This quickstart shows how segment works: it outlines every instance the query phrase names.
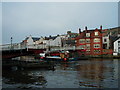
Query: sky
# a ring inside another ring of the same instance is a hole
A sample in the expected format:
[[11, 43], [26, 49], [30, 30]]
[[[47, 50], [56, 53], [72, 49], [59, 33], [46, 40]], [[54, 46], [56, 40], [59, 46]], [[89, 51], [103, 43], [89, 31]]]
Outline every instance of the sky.
[[3, 2], [2, 5], [2, 44], [8, 44], [10, 43], [10, 39], [12, 36], [13, 40], [13, 43], [18, 43], [25, 39], [26, 37], [27, 36], [32, 35], [33, 37], [37, 37], [61, 34], [65, 34], [68, 30], [71, 30], [73, 32], [78, 32], [78, 28], [81, 28], [83, 31], [85, 26], [87, 26], [89, 30], [90, 29], [100, 28], [100, 25], [104, 26], [103, 27], [103, 29], [110, 28], [118, 27], [118, 3], [116, 2], [65, 2], [67, 3], [63, 2]]

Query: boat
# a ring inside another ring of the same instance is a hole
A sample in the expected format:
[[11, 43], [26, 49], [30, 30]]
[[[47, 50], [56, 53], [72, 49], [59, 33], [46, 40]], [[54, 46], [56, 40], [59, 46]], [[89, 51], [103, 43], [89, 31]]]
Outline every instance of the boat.
[[48, 54], [42, 53], [40, 53], [40, 59], [47, 61], [62, 61], [67, 62], [65, 61], [69, 62], [67, 61], [72, 61], [85, 60], [89, 58], [85, 57], [82, 57], [84, 56], [78, 57], [69, 57], [69, 51], [65, 51], [67, 52], [60, 52], [58, 55], [58, 52], [56, 56], [56, 54], [52, 54], [48, 53], [50, 54], [46, 53]]
[[79, 57], [69, 58], [62, 58], [58, 56], [45, 56], [47, 57], [43, 57], [40, 59], [47, 61], [55, 61], [59, 62], [63, 61], [63, 62], [76, 61], [89, 59], [84, 57], [78, 58]]

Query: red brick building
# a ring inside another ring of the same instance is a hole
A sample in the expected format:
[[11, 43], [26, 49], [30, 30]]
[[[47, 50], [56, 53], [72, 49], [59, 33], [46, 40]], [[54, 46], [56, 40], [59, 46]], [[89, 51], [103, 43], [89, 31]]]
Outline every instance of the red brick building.
[[97, 28], [94, 30], [87, 30], [87, 27], [85, 27], [85, 29], [82, 33], [80, 28], [79, 30], [79, 35], [76, 39], [76, 44], [78, 51], [80, 55], [101, 55], [103, 51], [101, 50], [103, 50], [102, 45], [102, 26], [100, 26], [100, 29], [97, 29]]

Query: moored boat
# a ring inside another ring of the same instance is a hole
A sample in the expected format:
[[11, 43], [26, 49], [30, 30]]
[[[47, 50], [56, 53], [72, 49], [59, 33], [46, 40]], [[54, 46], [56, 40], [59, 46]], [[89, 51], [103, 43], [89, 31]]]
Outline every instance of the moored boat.
[[46, 53], [48, 54], [42, 53], [40, 55], [40, 59], [47, 61], [71, 61], [84, 60], [89, 59], [86, 57], [82, 57], [84, 56], [78, 57], [69, 57], [69, 51], [65, 51], [63, 52], [58, 53], [60, 54], [56, 53], [58, 54], [54, 54]]

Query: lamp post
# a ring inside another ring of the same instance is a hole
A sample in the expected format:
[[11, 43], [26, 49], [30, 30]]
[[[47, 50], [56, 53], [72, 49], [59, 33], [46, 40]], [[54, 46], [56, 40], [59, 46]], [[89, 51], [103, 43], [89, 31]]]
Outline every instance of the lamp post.
[[11, 50], [12, 48], [12, 40], [13, 38], [11, 36]]

